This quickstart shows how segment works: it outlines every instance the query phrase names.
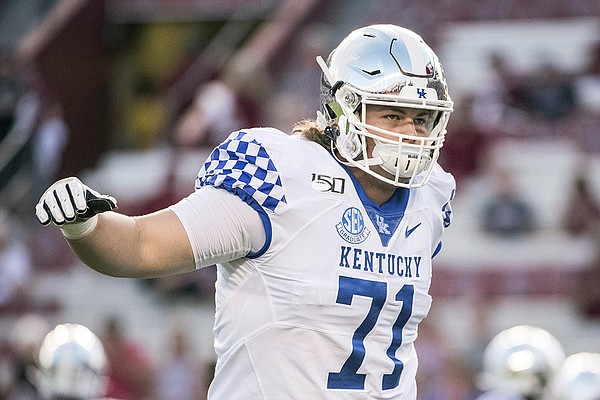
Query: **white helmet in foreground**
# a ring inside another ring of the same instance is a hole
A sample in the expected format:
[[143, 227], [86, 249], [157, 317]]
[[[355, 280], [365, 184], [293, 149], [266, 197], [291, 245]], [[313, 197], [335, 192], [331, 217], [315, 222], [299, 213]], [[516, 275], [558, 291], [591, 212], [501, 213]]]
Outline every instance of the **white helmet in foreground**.
[[[420, 36], [407, 29], [392, 25], [373, 25], [355, 30], [347, 36], [329, 56], [327, 62], [317, 58], [323, 72], [321, 91], [321, 110], [317, 119], [322, 128], [333, 127], [333, 144], [347, 165], [357, 167], [383, 181], [401, 187], [421, 187], [427, 182], [437, 159], [444, 140], [449, 116], [453, 109], [442, 67], [436, 55]], [[418, 137], [385, 130], [366, 123], [368, 108], [375, 105], [428, 110], [427, 127], [430, 134], [426, 137]], [[374, 148], [369, 152], [367, 148], [367, 138], [374, 140]]]
[[557, 400], [600, 400], [600, 354], [587, 352], [583, 352], [569, 356], [562, 367], [556, 382], [556, 390], [555, 392]]
[[105, 371], [107, 363], [103, 347], [99, 339], [87, 327], [76, 324], [62, 324], [57, 326], [45, 337], [39, 353], [39, 372], [37, 382], [39, 390], [44, 398], [53, 399], [92, 399], [103, 396], [105, 387]]
[[549, 391], [550, 387], [565, 359], [565, 354], [562, 346], [557, 339], [545, 330], [534, 326], [520, 325], [505, 330], [496, 335], [489, 343], [484, 353], [484, 364], [481, 376], [480, 385], [483, 390], [506, 390], [531, 399], [541, 399]]

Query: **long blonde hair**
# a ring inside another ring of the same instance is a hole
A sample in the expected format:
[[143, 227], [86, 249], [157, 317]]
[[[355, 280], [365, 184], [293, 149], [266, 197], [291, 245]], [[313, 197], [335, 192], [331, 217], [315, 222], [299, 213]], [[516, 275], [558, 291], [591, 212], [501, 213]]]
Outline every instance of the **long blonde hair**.
[[315, 120], [306, 119], [298, 122], [293, 126], [292, 134], [300, 136], [319, 144], [329, 151], [331, 151], [331, 140], [319, 126]]

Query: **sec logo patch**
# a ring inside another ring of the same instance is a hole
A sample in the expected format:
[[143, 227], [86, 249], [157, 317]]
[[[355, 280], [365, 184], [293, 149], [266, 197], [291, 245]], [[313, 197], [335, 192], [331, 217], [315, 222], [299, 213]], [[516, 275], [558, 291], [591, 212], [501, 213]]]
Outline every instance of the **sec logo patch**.
[[336, 229], [339, 235], [347, 242], [355, 244], [360, 243], [366, 240], [370, 233], [370, 230], [365, 225], [365, 221], [361, 212], [358, 208], [350, 207], [344, 211], [340, 222], [336, 225]]

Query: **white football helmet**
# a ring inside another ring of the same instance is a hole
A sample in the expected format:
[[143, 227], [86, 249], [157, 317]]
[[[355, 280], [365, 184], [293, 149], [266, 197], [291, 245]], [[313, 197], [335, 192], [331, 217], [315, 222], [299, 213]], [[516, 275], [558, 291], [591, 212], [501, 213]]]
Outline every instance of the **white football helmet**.
[[482, 390], [503, 390], [510, 391], [530, 399], [540, 399], [550, 391], [552, 383], [556, 377], [565, 359], [565, 354], [562, 346], [556, 338], [545, 330], [534, 326], [520, 325], [505, 330], [496, 335], [490, 342], [484, 351], [483, 370], [480, 378], [480, 385]]
[[39, 367], [37, 385], [44, 398], [53, 399], [59, 398], [78, 399], [94, 399], [102, 396], [105, 388], [105, 371], [107, 362], [103, 347], [98, 337], [83, 325], [73, 324], [62, 324], [55, 327], [45, 338], [39, 352]]
[[[331, 127], [332, 144], [343, 158], [342, 162], [347, 165], [357, 167], [383, 181], [401, 187], [419, 187], [424, 185], [428, 180], [443, 144], [449, 116], [453, 109], [453, 103], [450, 98], [442, 66], [436, 55], [420, 36], [407, 29], [392, 25], [372, 25], [353, 31], [331, 52], [326, 63], [320, 56], [317, 60], [323, 72], [321, 87], [321, 109], [316, 120], [322, 128]], [[380, 105], [429, 110], [432, 117], [428, 127], [430, 132], [428, 138], [401, 134], [366, 124], [368, 105]], [[370, 155], [367, 151], [367, 138], [373, 139], [375, 145]], [[380, 166], [379, 172], [374, 166]], [[379, 136], [384, 135], [390, 139]]]
[[587, 352], [570, 355], [565, 362], [556, 381], [555, 398], [558, 400], [600, 400], [600, 354]]

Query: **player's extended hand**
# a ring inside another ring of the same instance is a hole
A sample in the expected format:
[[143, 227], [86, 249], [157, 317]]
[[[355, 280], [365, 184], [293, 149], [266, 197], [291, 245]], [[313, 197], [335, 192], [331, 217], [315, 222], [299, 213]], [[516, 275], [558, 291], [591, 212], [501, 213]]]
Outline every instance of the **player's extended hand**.
[[67, 223], [78, 222], [82, 222], [92, 217], [97, 214], [115, 209], [117, 205], [116, 199], [110, 196], [101, 194], [83, 184], [77, 177], [70, 177], [58, 181], [53, 184], [44, 192], [35, 208], [37, 218], [43, 225], [47, 225], [51, 222], [59, 226]]

